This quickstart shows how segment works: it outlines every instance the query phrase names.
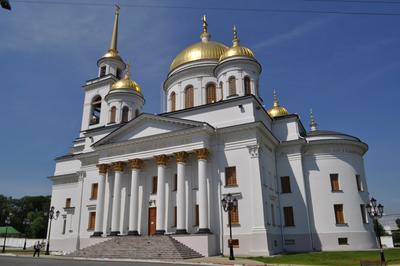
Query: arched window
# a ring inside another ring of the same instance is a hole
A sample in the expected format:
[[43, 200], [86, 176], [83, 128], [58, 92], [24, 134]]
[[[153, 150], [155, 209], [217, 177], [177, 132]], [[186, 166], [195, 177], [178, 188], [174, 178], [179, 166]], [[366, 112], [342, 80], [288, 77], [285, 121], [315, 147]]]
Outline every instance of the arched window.
[[223, 100], [223, 93], [224, 95], [223, 88], [223, 83], [221, 80], [220, 84], [221, 96], [221, 100]]
[[214, 103], [216, 100], [216, 87], [214, 83], [210, 83], [208, 84], [207, 84], [206, 88], [207, 104], [212, 103]]
[[94, 125], [99, 123], [100, 121], [101, 104], [102, 100], [101, 96], [98, 95], [93, 98], [91, 105], [90, 123], [90, 125]]
[[234, 76], [231, 76], [228, 81], [229, 83], [229, 96], [235, 95], [236, 93], [236, 80]]
[[172, 92], [170, 95], [170, 103], [171, 107], [170, 109], [171, 111], [175, 111], [176, 109], [176, 96], [175, 92]]
[[125, 105], [122, 109], [122, 122], [125, 123], [129, 121], [129, 108], [126, 106]]
[[185, 92], [185, 108], [189, 108], [194, 106], [194, 95], [193, 86], [189, 85], [190, 86], [186, 87]]
[[247, 75], [244, 79], [244, 87], [245, 95], [251, 95], [250, 80], [250, 79]]
[[111, 109], [110, 114], [110, 123], [115, 123], [116, 121], [116, 108], [114, 105]]

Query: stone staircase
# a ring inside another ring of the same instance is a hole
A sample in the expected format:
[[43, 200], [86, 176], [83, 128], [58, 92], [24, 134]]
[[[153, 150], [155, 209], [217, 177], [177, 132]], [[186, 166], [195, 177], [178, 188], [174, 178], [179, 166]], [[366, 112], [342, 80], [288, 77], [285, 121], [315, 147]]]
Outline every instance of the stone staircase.
[[116, 237], [113, 237], [105, 241], [71, 253], [66, 256], [74, 257], [103, 258], [112, 258], [135, 259], [186, 259], [203, 257], [202, 255], [193, 250], [169, 236], [120, 236]]

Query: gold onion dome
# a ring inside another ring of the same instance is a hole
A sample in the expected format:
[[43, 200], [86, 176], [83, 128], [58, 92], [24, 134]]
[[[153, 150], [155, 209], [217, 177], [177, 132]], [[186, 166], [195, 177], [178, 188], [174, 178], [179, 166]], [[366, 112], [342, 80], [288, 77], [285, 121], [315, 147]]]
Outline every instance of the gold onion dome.
[[117, 49], [118, 33], [118, 26], [119, 12], [120, 8], [117, 4], [116, 7], [114, 23], [110, 47], [107, 52], [103, 55], [101, 59], [110, 58], [112, 58], [123, 62], [123, 60], [120, 56]]
[[274, 91], [274, 96], [273, 107], [267, 110], [267, 112], [272, 118], [284, 116], [289, 114], [289, 113], [285, 107], [279, 105], [279, 103], [277, 95], [275, 89]]
[[208, 26], [205, 14], [202, 19], [203, 25], [203, 31], [200, 36], [201, 42], [196, 43], [187, 47], [177, 55], [173, 61], [170, 66], [170, 71], [171, 71], [182, 65], [195, 61], [202, 60], [219, 60], [220, 56], [229, 48], [223, 44], [218, 42], [210, 41], [211, 34], [208, 31]]
[[122, 79], [113, 84], [111, 90], [117, 90], [122, 89], [131, 90], [131, 89], [140, 94], [141, 94], [141, 89], [139, 85], [134, 81], [130, 78], [130, 67], [131, 66], [127, 65], [126, 74], [125, 72], [125, 77]]
[[255, 58], [254, 54], [249, 48], [245, 47], [239, 45], [240, 41], [238, 37], [236, 26], [234, 26], [233, 29], [233, 38], [232, 43], [233, 43], [232, 47], [231, 47], [222, 54], [219, 60], [221, 61], [227, 58], [234, 57], [247, 57], [255, 60]]

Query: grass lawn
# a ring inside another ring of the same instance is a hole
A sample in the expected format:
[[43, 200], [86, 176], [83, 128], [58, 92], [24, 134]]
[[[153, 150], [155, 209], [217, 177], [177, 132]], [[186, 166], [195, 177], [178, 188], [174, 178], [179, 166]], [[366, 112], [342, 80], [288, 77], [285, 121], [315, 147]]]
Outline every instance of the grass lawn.
[[[27, 248], [26, 250], [20, 249], [6, 248], [5, 253], [19, 255], [33, 255], [33, 249]], [[44, 254], [45, 251], [43, 250], [42, 249], [41, 254]]]
[[[252, 257], [250, 258], [261, 262], [268, 263], [297, 264], [310, 265], [332, 265], [351, 266], [360, 265], [359, 261], [363, 259], [368, 260], [379, 260], [380, 258], [379, 251], [345, 251], [343, 252], [320, 252], [304, 253], [292, 254], [278, 255], [274, 257]], [[386, 261], [388, 265], [395, 264], [400, 264], [400, 249], [388, 249], [384, 251], [385, 255]]]

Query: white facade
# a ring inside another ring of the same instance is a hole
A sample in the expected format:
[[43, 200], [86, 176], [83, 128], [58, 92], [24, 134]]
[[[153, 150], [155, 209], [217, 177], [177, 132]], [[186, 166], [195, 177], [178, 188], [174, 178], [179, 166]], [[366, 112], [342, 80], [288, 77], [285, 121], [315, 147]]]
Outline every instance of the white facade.
[[[221, 198], [230, 192], [239, 202], [232, 230], [234, 238], [238, 240], [235, 250], [236, 255], [256, 255], [266, 256], [283, 252], [326, 250], [366, 249], [376, 247], [372, 226], [362, 206], [369, 201], [363, 158], [368, 146], [355, 137], [331, 131], [314, 130], [307, 133], [296, 113], [272, 118], [264, 108], [259, 97], [259, 76], [262, 68], [254, 58], [236, 55], [220, 62], [214, 59], [203, 59], [187, 62], [170, 71], [164, 84], [166, 112], [158, 115], [142, 113], [144, 99], [140, 93], [127, 90], [113, 90], [112, 86], [118, 79], [116, 69], [125, 70], [125, 63], [116, 59], [101, 58], [98, 67], [106, 66], [105, 73], [99, 68], [99, 77], [86, 82], [81, 134], [74, 142], [70, 154], [56, 158], [55, 174], [49, 179], [53, 181], [51, 205], [61, 212], [60, 218], [52, 223], [51, 241], [53, 250], [72, 251], [103, 240], [110, 235], [132, 235], [169, 234], [204, 255], [228, 254], [227, 241], [229, 237], [228, 217], [221, 207]], [[187, 108], [184, 89], [188, 86], [193, 87], [193, 104]], [[208, 83], [215, 83], [215, 98], [210, 102], [206, 89]], [[124, 105], [129, 108], [128, 123], [121, 118]], [[235, 94], [230, 92], [229, 77], [235, 77]], [[117, 111], [115, 121], [111, 121], [110, 111], [114, 105]], [[173, 91], [176, 95], [174, 109], [170, 96]], [[251, 86], [245, 90], [245, 76]]]

